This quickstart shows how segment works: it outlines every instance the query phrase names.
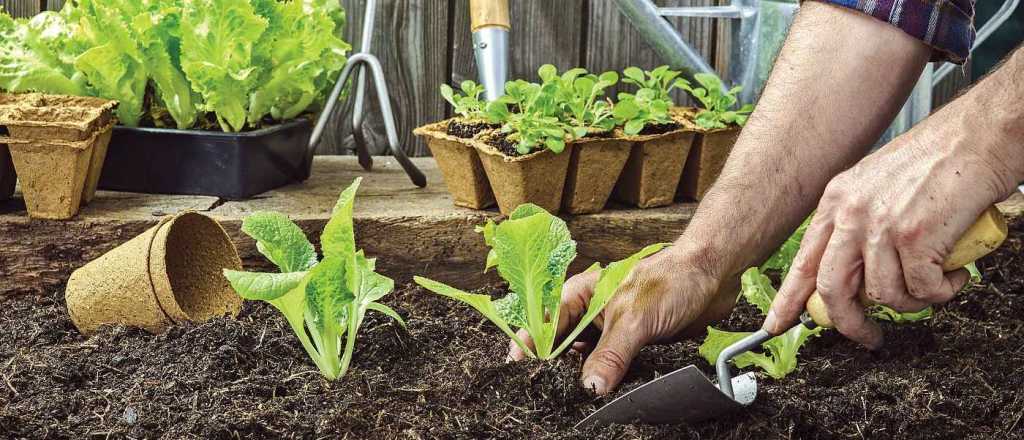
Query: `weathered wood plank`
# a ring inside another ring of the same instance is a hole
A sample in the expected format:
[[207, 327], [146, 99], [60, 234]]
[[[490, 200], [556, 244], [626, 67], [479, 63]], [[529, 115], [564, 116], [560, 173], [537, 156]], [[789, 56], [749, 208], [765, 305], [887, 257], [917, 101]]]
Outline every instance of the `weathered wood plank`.
[[[64, 222], [26, 219], [20, 198], [0, 205], [0, 294], [33, 293], [55, 288], [65, 282], [72, 271], [156, 224], [162, 216], [185, 210], [202, 211], [221, 221], [235, 242], [247, 267], [269, 270], [266, 260], [256, 252], [253, 241], [240, 232], [241, 221], [252, 212], [271, 209], [288, 214], [316, 242], [340, 191], [359, 175], [365, 177], [354, 209], [358, 245], [376, 258], [383, 273], [405, 283], [414, 275], [426, 275], [442, 281], [458, 281], [460, 285], [482, 285], [494, 276], [482, 272], [487, 249], [473, 227], [499, 216], [497, 211], [477, 211], [453, 207], [433, 159], [420, 157], [414, 161], [426, 174], [431, 185], [421, 189], [412, 186], [392, 158], [377, 157], [378, 167], [372, 172], [363, 172], [352, 156], [324, 156], [316, 158], [313, 175], [309, 181], [270, 192], [252, 200], [221, 203], [209, 197], [159, 196], [104, 192], [74, 220]], [[578, 243], [579, 255], [573, 270], [580, 271], [593, 262], [620, 259], [651, 242], [672, 240], [682, 231], [694, 211], [693, 204], [680, 204], [652, 210], [611, 210], [600, 214], [568, 218], [569, 225]]]
[[[510, 2], [511, 25], [510, 42], [510, 71], [512, 79], [537, 80], [536, 70], [541, 65], [549, 63], [563, 70], [582, 65], [584, 6], [587, 2], [576, 0], [543, 1], [539, 0], [517, 0]], [[451, 20], [451, 84], [457, 84], [465, 79], [478, 80], [469, 21], [468, 0], [455, 0]]]
[[45, 7], [46, 10], [51, 10], [53, 11], [60, 10], [66, 2], [65, 0], [46, 0]]
[[[437, 85], [445, 81], [448, 75], [448, 47], [449, 7], [447, 1], [435, 0], [379, 0], [371, 52], [381, 60], [388, 86], [401, 145], [408, 155], [427, 155], [426, 145], [410, 133], [418, 125], [445, 118], [445, 106], [436, 91]], [[352, 132], [352, 98], [336, 111], [318, 151], [319, 154], [348, 154], [356, 147]], [[364, 132], [372, 154], [384, 154], [388, 151], [385, 128], [369, 76]], [[342, 0], [349, 20], [344, 38], [358, 50], [360, 44], [365, 2], [360, 0]]]
[[0, 8], [1, 8], [12, 16], [17, 18], [24, 17], [30, 17], [38, 13], [45, 4], [45, 0], [0, 0]]
[[[597, 72], [612, 70], [620, 71], [626, 67], [633, 66], [650, 69], [666, 63], [650, 47], [620, 12], [613, 1], [593, 1], [588, 3], [588, 26], [585, 30], [587, 42], [584, 65], [589, 70]], [[714, 59], [714, 45], [715, 29], [713, 20], [674, 17], [669, 19], [682, 34], [684, 39], [710, 62]], [[658, 5], [663, 7], [684, 6], [702, 6], [714, 4], [714, 0], [659, 0]], [[674, 100], [681, 105], [689, 105], [693, 103], [685, 92], [678, 90], [673, 93]], [[611, 90], [609, 96], [614, 97], [618, 92], [633, 90], [633, 86], [621, 85]]]

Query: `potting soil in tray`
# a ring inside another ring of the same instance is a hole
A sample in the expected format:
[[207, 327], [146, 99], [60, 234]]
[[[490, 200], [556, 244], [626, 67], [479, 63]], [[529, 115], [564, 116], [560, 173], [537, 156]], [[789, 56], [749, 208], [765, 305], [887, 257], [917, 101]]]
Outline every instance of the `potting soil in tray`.
[[[238, 320], [224, 319], [176, 328], [159, 337], [126, 328], [109, 328], [90, 338], [79, 336], [68, 319], [61, 292], [3, 299], [0, 312], [0, 438], [237, 438], [354, 438], [665, 439], [999, 439], [1024, 437], [1024, 379], [1019, 372], [1024, 362], [1024, 246], [1020, 221], [1003, 247], [979, 263], [986, 278], [968, 294], [940, 309], [930, 321], [898, 326], [886, 324], [887, 347], [870, 354], [831, 331], [807, 344], [800, 354], [800, 368], [782, 381], [760, 376], [760, 395], [748, 412], [693, 426], [615, 426], [587, 432], [574, 432], [571, 426], [610, 398], [592, 398], [578, 384], [580, 356], [572, 352], [553, 362], [505, 363], [507, 338], [467, 306], [410, 287], [384, 300], [408, 319], [409, 333], [371, 311], [361, 332], [351, 373], [333, 384], [321, 378], [280, 315], [268, 304], [247, 302]], [[625, 379], [628, 388], [693, 362], [710, 374], [712, 368], [697, 356], [696, 341], [645, 348]], [[742, 306], [721, 328], [753, 330], [762, 320], [750, 306]]]

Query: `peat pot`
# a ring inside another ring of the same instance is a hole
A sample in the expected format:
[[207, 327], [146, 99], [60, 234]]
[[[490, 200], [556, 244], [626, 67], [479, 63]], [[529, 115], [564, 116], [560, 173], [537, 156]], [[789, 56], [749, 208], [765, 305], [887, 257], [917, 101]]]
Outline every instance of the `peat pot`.
[[687, 126], [679, 124], [678, 128], [659, 134], [628, 136], [621, 136], [632, 142], [632, 149], [614, 190], [614, 199], [641, 208], [648, 208], [664, 206], [672, 203], [683, 171], [684, 165], [694, 139], [694, 132]]
[[510, 215], [515, 208], [524, 203], [535, 204], [552, 213], [557, 213], [561, 205], [570, 160], [574, 147], [572, 143], [567, 143], [565, 150], [557, 154], [547, 149], [515, 157], [504, 154], [485, 142], [483, 138], [478, 137], [473, 143], [494, 193], [500, 212], [505, 215]]
[[142, 328], [152, 333], [160, 333], [172, 325], [190, 321], [202, 321], [221, 316], [237, 316], [243, 302], [222, 274], [223, 269], [241, 270], [241, 262], [234, 245], [224, 230], [215, 220], [194, 211], [163, 218], [157, 225], [73, 272], [67, 284], [65, 295], [68, 311], [75, 326], [86, 335], [105, 325], [123, 325]]
[[690, 199], [700, 201], [719, 176], [732, 149], [740, 133], [740, 127], [728, 127], [730, 128], [699, 132], [696, 136], [681, 177], [678, 192], [680, 196]]
[[608, 138], [585, 138], [573, 142], [562, 202], [563, 211], [573, 214], [587, 214], [600, 212], [605, 206], [619, 178], [632, 150], [633, 142], [625, 139], [610, 137]]
[[115, 127], [99, 184], [101, 189], [147, 193], [215, 196], [230, 199], [244, 199], [291, 183], [305, 181], [310, 175], [312, 155], [307, 146], [314, 127], [309, 119], [302, 118], [253, 131], [234, 133], [176, 129]]
[[91, 200], [92, 196], [88, 184], [95, 176], [93, 164], [103, 162], [101, 150], [106, 146], [112, 126], [108, 124], [105, 128], [93, 133], [91, 138], [79, 141], [48, 140], [48, 141], [7, 138], [0, 141], [8, 144], [12, 161], [21, 183], [21, 188], [29, 217], [34, 218], [63, 220], [72, 218], [77, 214], [83, 201]]
[[418, 127], [413, 134], [424, 137], [442, 175], [446, 186], [453, 199], [454, 205], [474, 209], [483, 209], [495, 205], [495, 197], [488, 180], [480, 158], [472, 145], [472, 138], [462, 138], [447, 134], [447, 127], [454, 119]]

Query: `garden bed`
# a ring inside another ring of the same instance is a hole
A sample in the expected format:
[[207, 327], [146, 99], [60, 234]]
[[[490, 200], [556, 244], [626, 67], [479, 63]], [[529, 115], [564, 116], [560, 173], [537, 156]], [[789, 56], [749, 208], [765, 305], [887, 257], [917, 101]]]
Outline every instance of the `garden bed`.
[[[761, 377], [761, 394], [749, 412], [692, 427], [619, 426], [580, 433], [571, 426], [610, 398], [593, 398], [577, 384], [582, 359], [574, 352], [553, 362], [504, 363], [507, 341], [496, 328], [468, 307], [413, 287], [402, 288], [385, 301], [408, 319], [409, 332], [372, 314], [363, 328], [351, 373], [334, 384], [323, 379], [311, 364], [280, 315], [265, 303], [247, 302], [238, 320], [223, 319], [174, 329], [158, 337], [136, 330], [112, 327], [86, 339], [71, 326], [60, 289], [42, 295], [18, 295], [1, 300], [0, 319], [0, 437], [79, 438], [94, 436], [165, 438], [303, 438], [356, 436], [360, 438], [679, 438], [731, 439], [764, 438], [1006, 438], [1024, 435], [1024, 400], [1019, 396], [1024, 380], [1017, 372], [1024, 359], [1024, 253], [1024, 222], [1017, 220], [1004, 247], [979, 262], [985, 280], [967, 295], [940, 309], [931, 321], [897, 327], [886, 324], [888, 346], [872, 355], [831, 332], [809, 343], [801, 354], [801, 368], [782, 382]], [[698, 356], [695, 341], [645, 349], [625, 380], [627, 388], [691, 363], [712, 371]], [[730, 329], [752, 329], [760, 325], [753, 309], [742, 308], [724, 326]]]

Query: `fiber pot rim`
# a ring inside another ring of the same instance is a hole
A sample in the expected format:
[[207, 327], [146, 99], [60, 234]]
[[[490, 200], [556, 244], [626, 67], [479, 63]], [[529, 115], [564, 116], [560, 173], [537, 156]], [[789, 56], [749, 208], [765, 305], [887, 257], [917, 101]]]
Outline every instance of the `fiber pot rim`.
[[726, 131], [734, 130], [743, 128], [743, 126], [733, 123], [723, 128], [706, 129], [696, 124], [692, 119], [702, 110], [694, 107], [672, 107], [670, 110], [670, 116], [676, 121], [686, 126], [699, 134], [711, 134]]
[[505, 154], [485, 142], [482, 135], [471, 140], [470, 144], [479, 151], [484, 154], [501, 157], [506, 162], [518, 162], [530, 160], [541, 156], [545, 154], [552, 154], [557, 155], [570, 153], [568, 146], [573, 144], [572, 141], [566, 142], [566, 149], [560, 153], [556, 153], [547, 148], [544, 148], [538, 151], [519, 156], [512, 157]]
[[[174, 273], [176, 266], [170, 259], [176, 246], [188, 246], [190, 250], [197, 250], [203, 253], [210, 253], [216, 246], [228, 250], [229, 261], [223, 261], [225, 267], [214, 267], [214, 279], [226, 283], [221, 274], [223, 269], [241, 270], [241, 261], [236, 248], [221, 224], [212, 218], [195, 211], [186, 211], [164, 219], [158, 226], [149, 245], [148, 260], [147, 267], [151, 285], [159, 307], [174, 325], [189, 321], [202, 321], [216, 315], [208, 310], [194, 310], [198, 306], [190, 302], [191, 298], [184, 297], [188, 288], [175, 282], [183, 275]], [[207, 228], [203, 231], [191, 231], [196, 239], [172, 243], [172, 239], [178, 231], [177, 227], [187, 223], [193, 219], [198, 221], [197, 227]], [[228, 306], [232, 315], [238, 315], [242, 301], [231, 291], [228, 297], [237, 301], [225, 301], [214, 306]], [[192, 276], [201, 277], [202, 273], [197, 274], [193, 268], [190, 272]], [[202, 239], [214, 237], [217, 242], [212, 242]], [[217, 294], [206, 290], [207, 294]]]
[[451, 135], [446, 132], [447, 125], [451, 122], [465, 119], [458, 116], [423, 125], [414, 129], [413, 135], [429, 137], [462, 143], [469, 147], [469, 142], [493, 130], [489, 129], [482, 130], [471, 138], [463, 138]]
[[50, 140], [28, 139], [22, 139], [5, 136], [0, 136], [0, 144], [23, 146], [35, 149], [54, 147], [64, 147], [82, 150], [90, 148], [94, 144], [97, 139], [107, 131], [113, 129], [115, 123], [112, 121], [106, 125], [95, 130], [87, 139], [76, 141], [71, 141], [55, 139]]
[[[78, 106], [62, 107], [53, 106], [49, 107], [30, 107], [0, 106], [0, 125], [31, 127], [48, 127], [72, 129], [80, 131], [86, 131], [90, 129], [98, 122], [102, 120], [108, 109], [100, 107], [82, 107]], [[20, 118], [14, 113], [19, 110], [28, 113], [43, 113], [47, 110], [57, 108], [80, 112], [83, 117], [72, 120], [66, 120], [46, 121], [41, 118]]]

